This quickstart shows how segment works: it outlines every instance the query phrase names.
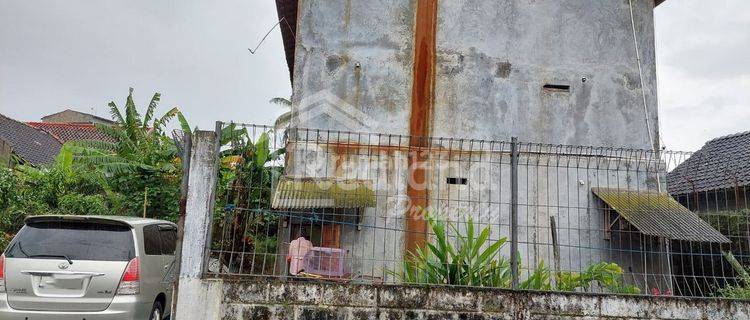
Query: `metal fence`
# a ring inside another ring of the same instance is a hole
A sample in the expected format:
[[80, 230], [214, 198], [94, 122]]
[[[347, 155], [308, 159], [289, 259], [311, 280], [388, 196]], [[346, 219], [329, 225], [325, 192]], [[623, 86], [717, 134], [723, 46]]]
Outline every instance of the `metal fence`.
[[750, 265], [750, 226], [747, 219], [747, 189], [738, 184], [712, 190], [671, 188], [712, 171], [711, 164], [727, 172], [746, 163], [714, 160], [692, 153], [615, 148], [537, 144], [524, 142], [412, 137], [396, 135], [300, 129], [276, 130], [268, 126], [224, 124], [221, 130], [221, 165], [207, 276], [246, 276], [275, 277], [298, 281], [328, 281], [346, 283], [394, 284], [405, 283], [549, 290], [689, 296], [736, 296], [746, 284], [741, 266]]

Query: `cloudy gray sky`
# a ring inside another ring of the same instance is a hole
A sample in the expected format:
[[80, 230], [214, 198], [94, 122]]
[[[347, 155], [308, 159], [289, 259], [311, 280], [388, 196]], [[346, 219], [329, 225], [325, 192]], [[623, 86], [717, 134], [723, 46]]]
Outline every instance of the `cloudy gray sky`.
[[[108, 117], [106, 105], [112, 99], [121, 104], [130, 86], [136, 89], [136, 101], [145, 104], [155, 90], [162, 93], [162, 110], [179, 105], [194, 125], [212, 129], [215, 119], [257, 123], [269, 123], [284, 110], [267, 102], [272, 96], [290, 96], [291, 91], [279, 32], [275, 29], [255, 56], [248, 52], [276, 21], [275, 4], [270, 0], [174, 1], [133, 0], [129, 1], [96, 1], [86, 0], [46, 1], [0, 0], [0, 112], [21, 120], [33, 120], [68, 107]], [[713, 137], [750, 129], [750, 0], [670, 0], [656, 9], [656, 21], [660, 100], [661, 130], [664, 142], [669, 149], [694, 150]]]

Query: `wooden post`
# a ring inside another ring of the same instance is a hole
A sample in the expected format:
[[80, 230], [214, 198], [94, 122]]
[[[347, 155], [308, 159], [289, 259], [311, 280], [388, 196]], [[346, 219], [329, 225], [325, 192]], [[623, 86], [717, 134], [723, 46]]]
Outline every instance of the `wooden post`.
[[[188, 191], [188, 186], [190, 167], [190, 161], [192, 145], [192, 132], [185, 132], [184, 134], [182, 158], [182, 175], [180, 199], [179, 207], [178, 228], [176, 243], [175, 261], [174, 272], [179, 276], [181, 263], [182, 240], [184, 236], [185, 217], [186, 211], [186, 206]], [[176, 313], [177, 303], [177, 298], [179, 291], [179, 281], [175, 280], [173, 284], [171, 315], [171, 319], [177, 319]]]
[[560, 265], [560, 255], [559, 250], [558, 235], [557, 231], [555, 217], [550, 215], [550, 225], [552, 241], [553, 248], [554, 268], [554, 274], [555, 276], [559, 274], [561, 268]]
[[147, 200], [148, 191], [148, 187], [145, 187], [144, 190], [143, 207], [142, 214], [143, 218], [146, 218], [147, 216], [146, 211], [147, 213], [147, 204], [148, 198]]

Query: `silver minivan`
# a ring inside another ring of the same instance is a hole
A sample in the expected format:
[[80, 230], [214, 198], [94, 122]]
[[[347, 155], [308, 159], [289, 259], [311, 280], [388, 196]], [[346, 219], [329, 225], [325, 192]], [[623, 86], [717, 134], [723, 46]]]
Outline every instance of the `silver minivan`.
[[132, 319], [162, 319], [170, 313], [172, 286], [174, 280], [173, 267], [177, 229], [175, 224], [167, 221], [129, 217], [99, 216], [37, 216], [27, 218], [24, 226], [10, 243], [0, 259], [0, 320], [26, 320], [49, 319], [61, 320]]

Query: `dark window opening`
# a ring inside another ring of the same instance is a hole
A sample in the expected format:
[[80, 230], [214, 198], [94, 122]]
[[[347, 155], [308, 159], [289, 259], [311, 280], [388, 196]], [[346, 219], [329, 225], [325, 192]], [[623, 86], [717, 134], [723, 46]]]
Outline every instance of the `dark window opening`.
[[6, 257], [11, 258], [49, 259], [55, 256], [65, 256], [74, 261], [79, 260], [102, 261], [128, 261], [135, 256], [135, 249], [131, 229], [127, 226], [70, 221], [55, 222], [41, 222], [31, 223], [22, 228], [6, 252]]
[[161, 239], [159, 233], [159, 227], [156, 225], [151, 225], [143, 227], [144, 250], [146, 255], [161, 255]]
[[543, 89], [547, 91], [564, 92], [569, 92], [570, 90], [570, 85], [554, 84], [544, 84]]
[[160, 229], [161, 247], [161, 251], [162, 255], [174, 255], [176, 247], [176, 230], [172, 228], [168, 227], [161, 227]]
[[467, 185], [468, 181], [468, 179], [466, 178], [448, 177], [446, 181], [447, 184], [458, 185]]

